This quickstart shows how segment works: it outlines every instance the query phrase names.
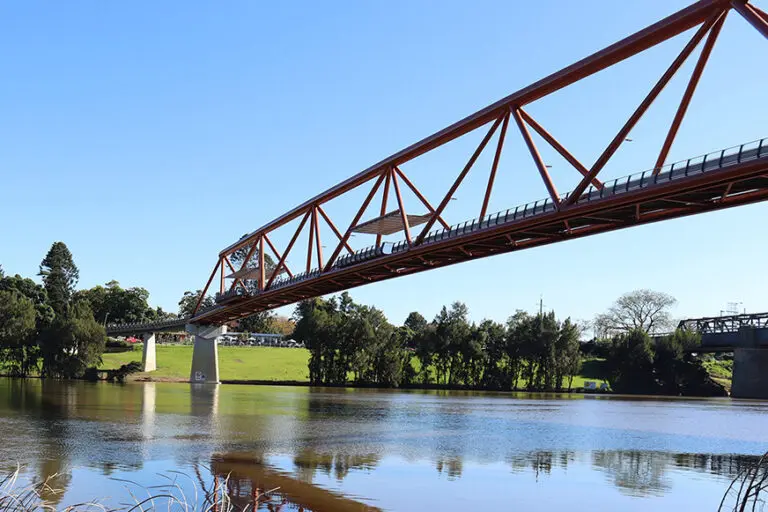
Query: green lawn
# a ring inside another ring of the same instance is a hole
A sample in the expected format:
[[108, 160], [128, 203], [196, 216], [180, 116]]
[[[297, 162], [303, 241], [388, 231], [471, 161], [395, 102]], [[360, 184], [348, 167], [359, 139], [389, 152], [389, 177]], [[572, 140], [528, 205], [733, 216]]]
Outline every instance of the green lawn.
[[[302, 382], [308, 381], [308, 365], [309, 353], [306, 349], [266, 347], [233, 347], [219, 346], [220, 379], [227, 380], [297, 381]], [[158, 368], [156, 372], [138, 374], [138, 378], [147, 377], [158, 380], [188, 380], [190, 371], [192, 354], [192, 345], [157, 345], [157, 362]], [[139, 345], [132, 352], [108, 353], [103, 355], [102, 369], [115, 369], [122, 365], [132, 361], [141, 361], [143, 348]], [[576, 388], [583, 387], [585, 380], [595, 381], [599, 384], [603, 382], [600, 375], [602, 360], [587, 360], [583, 362], [581, 374], [574, 377], [572, 387]]]
[[730, 391], [732, 384], [733, 362], [732, 360], [718, 360], [713, 357], [703, 360], [703, 365], [713, 379], [724, 386]]
[[[227, 380], [308, 381], [308, 366], [309, 353], [306, 349], [296, 348], [256, 347], [223, 347], [218, 347], [220, 374], [220, 379]], [[192, 345], [157, 345], [157, 371], [138, 375], [139, 377], [150, 376], [154, 379], [189, 380], [192, 355]], [[133, 352], [107, 353], [103, 355], [102, 369], [115, 369], [131, 361], [142, 361], [142, 348], [139, 344]]]

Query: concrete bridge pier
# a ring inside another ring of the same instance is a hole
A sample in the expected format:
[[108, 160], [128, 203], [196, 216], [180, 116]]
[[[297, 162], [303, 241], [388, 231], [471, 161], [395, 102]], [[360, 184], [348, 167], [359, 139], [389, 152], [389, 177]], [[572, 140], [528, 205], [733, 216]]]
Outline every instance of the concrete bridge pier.
[[199, 326], [190, 324], [186, 326], [186, 331], [194, 336], [194, 344], [192, 364], [190, 378], [190, 383], [198, 383], [219, 384], [219, 369], [217, 345], [217, 338], [227, 332], [227, 326]]
[[731, 397], [737, 398], [768, 399], [768, 346], [764, 346], [768, 335], [768, 330], [744, 326], [739, 329], [739, 344], [734, 350], [734, 360]]
[[142, 335], [143, 341], [142, 370], [144, 372], [149, 372], [157, 370], [156, 359], [156, 338], [154, 332], [147, 332]]

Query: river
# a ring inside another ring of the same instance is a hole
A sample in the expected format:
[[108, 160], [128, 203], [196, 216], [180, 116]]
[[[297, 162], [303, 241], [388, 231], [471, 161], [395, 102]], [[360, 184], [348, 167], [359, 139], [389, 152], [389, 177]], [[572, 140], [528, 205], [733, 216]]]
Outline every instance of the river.
[[52, 486], [62, 491], [45, 496], [59, 506], [97, 499], [109, 507], [131, 502], [130, 494], [146, 496], [146, 488], [175, 478], [188, 494], [196, 481], [211, 485], [215, 472], [238, 505], [248, 502], [254, 491], [280, 488], [262, 509], [277, 510], [276, 503], [286, 501], [289, 510], [437, 510], [441, 511], [528, 510], [716, 510], [725, 489], [739, 470], [768, 448], [768, 402], [721, 399], [676, 399], [599, 396], [420, 391], [392, 391], [232, 385], [206, 386], [166, 383], [117, 384], [0, 379], [0, 474], [12, 471], [19, 462], [24, 482], [59, 473]]

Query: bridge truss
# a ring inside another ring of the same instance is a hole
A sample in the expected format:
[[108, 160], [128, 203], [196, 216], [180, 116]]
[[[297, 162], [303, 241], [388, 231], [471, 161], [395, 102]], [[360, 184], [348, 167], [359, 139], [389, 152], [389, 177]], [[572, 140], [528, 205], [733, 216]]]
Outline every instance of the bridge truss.
[[749, 327], [757, 329], [768, 329], [768, 312], [760, 313], [742, 314], [712, 317], [697, 318], [684, 320], [679, 323], [678, 328], [698, 332], [702, 334], [713, 334], [734, 333], [738, 332], [741, 327]]
[[[702, 0], [596, 53], [526, 87], [387, 158], [278, 217], [221, 251], [195, 309], [192, 323], [222, 323], [308, 298], [464, 261], [624, 228], [768, 199], [768, 138], [673, 164], [667, 164], [668, 155], [728, 13], [734, 11], [768, 39], [768, 14], [745, 0]], [[526, 111], [526, 106], [649, 49], [692, 28], [695, 33], [591, 166], [585, 165]], [[663, 89], [700, 45], [701, 50], [653, 167], [646, 172], [604, 183], [599, 175]], [[518, 130], [532, 158], [532, 171], [539, 175], [548, 193], [548, 198], [501, 212], [487, 212], [508, 131]], [[404, 164], [478, 130], [485, 130], [484, 136], [440, 200], [431, 203], [402, 169]], [[449, 225], [442, 216], [454, 194], [484, 151], [492, 151], [493, 159], [487, 174], [487, 182], [478, 217], [458, 225]], [[582, 176], [577, 186], [563, 195], [557, 190], [530, 132], [535, 132]], [[326, 203], [361, 187], [368, 187], [368, 193], [342, 230], [323, 207]], [[297, 252], [296, 241], [306, 228], [308, 239], [302, 272], [289, 268], [287, 257]], [[298, 218], [298, 227], [286, 245], [278, 247], [269, 235]], [[354, 232], [376, 234], [375, 246], [356, 251], [349, 244]], [[402, 197], [407, 189], [418, 199], [428, 213], [422, 216], [407, 212]], [[204, 309], [200, 306], [218, 273], [219, 305]], [[335, 248], [324, 258], [320, 224], [329, 227], [335, 238]], [[382, 244], [382, 235], [403, 232], [403, 240], [394, 244]], [[368, 207], [376, 208], [378, 216], [363, 222]], [[389, 194], [393, 195], [398, 208], [388, 212]], [[271, 254], [277, 265], [270, 269], [265, 255]], [[380, 206], [372, 203], [379, 190], [383, 192]], [[238, 268], [231, 262], [237, 254], [242, 262]]]

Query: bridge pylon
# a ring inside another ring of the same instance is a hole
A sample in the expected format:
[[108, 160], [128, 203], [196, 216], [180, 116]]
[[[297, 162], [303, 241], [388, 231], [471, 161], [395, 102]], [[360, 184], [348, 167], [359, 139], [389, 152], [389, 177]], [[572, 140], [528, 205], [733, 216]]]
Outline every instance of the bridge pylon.
[[190, 382], [197, 384], [219, 384], [219, 368], [217, 338], [227, 332], [227, 326], [207, 326], [203, 325], [187, 324], [186, 331], [190, 334], [194, 336], [194, 343], [192, 363], [190, 375]]
[[156, 348], [156, 338], [154, 332], [147, 332], [142, 334], [143, 343], [142, 364], [142, 371], [145, 372], [157, 371]]

